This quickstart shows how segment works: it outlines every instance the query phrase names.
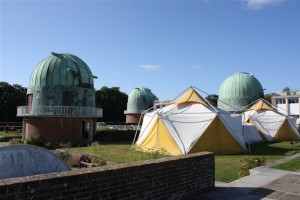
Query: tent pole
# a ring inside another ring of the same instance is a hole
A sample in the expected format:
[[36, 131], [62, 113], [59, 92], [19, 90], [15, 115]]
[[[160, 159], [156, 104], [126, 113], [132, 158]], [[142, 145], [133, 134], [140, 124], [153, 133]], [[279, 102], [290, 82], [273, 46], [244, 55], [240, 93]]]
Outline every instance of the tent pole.
[[[132, 149], [134, 145], [136, 139], [137, 131], [139, 130], [141, 118], [142, 118], [142, 116], [141, 114], [138, 124], [134, 137], [132, 144], [130, 149]], [[143, 114], [143, 113], [142, 112], [142, 114]]]
[[139, 120], [137, 130], [136, 130], [134, 138], [130, 149], [132, 149], [134, 145], [136, 138], [137, 133], [139, 129], [141, 122], [141, 120], [143, 116], [144, 115], [152, 109], [156, 107], [158, 105], [165, 105], [165, 103], [162, 103], [158, 104], [156, 106], [152, 106], [152, 107], [142, 112], [140, 117]]
[[246, 125], [245, 127], [246, 123], [245, 118], [245, 113], [242, 113], [242, 117], [243, 121], [242, 119], [243, 133], [244, 137], [246, 135], [247, 140], [247, 144], [249, 153], [251, 153], [251, 150], [249, 140], [249, 134], [246, 130]]
[[[207, 95], [210, 95], [208, 93], [204, 91], [199, 89], [200, 88], [192, 87], [199, 91]], [[210, 104], [209, 101], [204, 98], [203, 99], [217, 112], [218, 112], [215, 108], [215, 107]], [[236, 110], [238, 109], [228, 104], [227, 103], [220, 100], [218, 100], [225, 104], [234, 109], [235, 110]]]

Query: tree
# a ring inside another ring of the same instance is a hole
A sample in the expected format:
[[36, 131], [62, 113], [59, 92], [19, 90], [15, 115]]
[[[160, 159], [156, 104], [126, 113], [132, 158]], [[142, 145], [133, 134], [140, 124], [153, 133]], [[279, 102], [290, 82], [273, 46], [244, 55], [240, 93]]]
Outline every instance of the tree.
[[218, 95], [214, 94], [210, 94], [212, 95], [208, 95], [205, 99], [212, 105], [216, 107], [217, 107], [218, 97]]
[[282, 92], [286, 93], [286, 95], [291, 95], [291, 89], [288, 87], [284, 87], [286, 88], [283, 88]]
[[264, 97], [265, 100], [271, 104], [271, 99], [272, 95], [270, 94], [265, 94]]
[[288, 87], [284, 87], [286, 88], [283, 88], [282, 92], [289, 92], [290, 90], [290, 88]]
[[20, 85], [16, 84], [10, 85], [9, 83], [5, 82], [0, 82], [0, 113], [1, 113], [0, 117], [0, 121], [8, 122], [11, 121], [21, 121], [21, 118], [16, 117], [17, 111], [17, 106], [21, 106], [25, 105], [26, 101], [26, 88], [25, 88]]
[[101, 107], [103, 110], [103, 116], [102, 121], [107, 122], [125, 122], [125, 117], [124, 112], [126, 109], [127, 105], [128, 95], [124, 93], [119, 90], [119, 87], [112, 87], [110, 88], [106, 86], [105, 86], [98, 90], [96, 92], [96, 107]]

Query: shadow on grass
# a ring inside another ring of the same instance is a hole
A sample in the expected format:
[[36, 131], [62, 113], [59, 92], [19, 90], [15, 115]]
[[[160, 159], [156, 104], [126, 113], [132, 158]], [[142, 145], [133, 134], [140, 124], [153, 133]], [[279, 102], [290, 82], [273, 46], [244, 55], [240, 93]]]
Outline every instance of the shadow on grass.
[[110, 141], [101, 141], [103, 142], [99, 141], [100, 143], [100, 145], [132, 145], [132, 141], [112, 141], [114, 142]]
[[[281, 156], [292, 155], [298, 153], [300, 153], [300, 143], [299, 143], [292, 145], [288, 142], [283, 143], [281, 142], [272, 142], [268, 143], [263, 143], [251, 144], [250, 147], [251, 153], [246, 153], [243, 155], [283, 155]], [[99, 141], [98, 139], [98, 142], [102, 145], [132, 145], [132, 140], [125, 139], [113, 139], [115, 140], [107, 139], [106, 138]], [[219, 154], [222, 155], [224, 154]], [[232, 154], [235, 155], [237, 154]]]
[[292, 155], [298, 153], [300, 153], [300, 144], [295, 144], [293, 145], [287, 142], [284, 143], [280, 142], [274, 142], [270, 143], [262, 143], [254, 144], [250, 145], [251, 153], [249, 154], [254, 155]]

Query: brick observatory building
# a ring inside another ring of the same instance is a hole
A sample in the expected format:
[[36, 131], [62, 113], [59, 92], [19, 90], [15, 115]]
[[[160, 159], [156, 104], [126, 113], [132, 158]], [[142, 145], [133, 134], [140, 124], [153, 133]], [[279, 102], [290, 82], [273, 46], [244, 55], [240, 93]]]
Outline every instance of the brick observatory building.
[[30, 78], [30, 82], [27, 91], [27, 105], [18, 107], [16, 116], [23, 117], [23, 122], [22, 139], [27, 140], [33, 136], [40, 136], [43, 141], [57, 143], [66, 137], [81, 137], [86, 139], [91, 142], [96, 129], [96, 119], [102, 117], [102, 109], [95, 107], [95, 92], [93, 79], [98, 77], [93, 75], [87, 64], [75, 55], [52, 53], [52, 55], [41, 61], [33, 71]]
[[153, 101], [158, 99], [157, 98], [152, 92], [150, 89], [143, 87], [138, 87], [140, 88], [136, 88], [128, 95], [127, 110], [123, 112], [126, 116], [126, 123], [129, 124], [137, 124], [139, 121], [141, 115], [144, 111], [149, 109], [149, 108], [153, 107]]

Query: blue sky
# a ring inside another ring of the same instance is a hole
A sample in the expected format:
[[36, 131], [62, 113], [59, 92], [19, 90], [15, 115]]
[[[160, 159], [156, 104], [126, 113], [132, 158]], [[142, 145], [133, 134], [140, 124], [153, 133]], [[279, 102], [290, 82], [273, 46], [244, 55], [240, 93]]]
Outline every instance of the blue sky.
[[53, 52], [62, 53], [70, 53], [78, 56], [88, 64], [94, 75], [100, 77], [94, 81], [97, 90], [103, 86], [114, 87], [120, 87], [121, 91], [128, 94], [136, 87], [148, 87], [161, 100], [172, 99], [189, 86], [194, 86], [210, 94], [218, 94], [220, 86], [225, 78], [237, 72], [245, 72], [252, 73], [261, 83], [266, 93], [280, 91], [287, 86], [293, 89], [300, 89], [300, 1], [296, 0], [190, 0], [122, 1], [104, 1], [96, 0], [82, 1], [76, 0], [26, 1], [1, 0], [1, 52], [0, 81], [28, 86], [31, 73], [38, 63]]

